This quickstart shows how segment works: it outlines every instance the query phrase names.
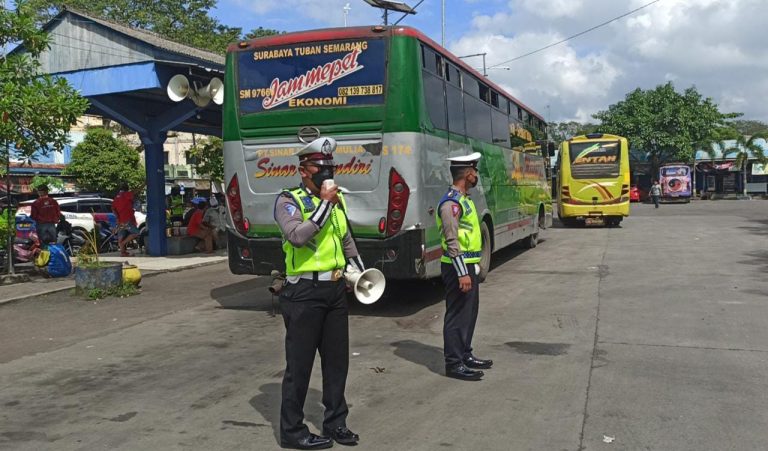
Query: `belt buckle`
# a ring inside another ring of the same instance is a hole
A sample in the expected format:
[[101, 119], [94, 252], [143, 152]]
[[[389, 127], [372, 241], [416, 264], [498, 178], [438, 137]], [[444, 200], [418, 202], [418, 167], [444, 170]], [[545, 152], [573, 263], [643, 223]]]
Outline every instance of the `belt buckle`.
[[333, 270], [331, 276], [331, 281], [335, 282], [341, 279], [343, 274], [342, 270], [340, 269], [335, 269], [337, 270]]

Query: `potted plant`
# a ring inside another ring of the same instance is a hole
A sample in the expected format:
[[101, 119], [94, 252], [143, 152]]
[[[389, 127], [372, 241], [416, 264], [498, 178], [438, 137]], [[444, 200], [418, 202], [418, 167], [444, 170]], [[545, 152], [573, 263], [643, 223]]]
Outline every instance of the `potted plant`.
[[99, 259], [99, 246], [95, 229], [84, 234], [85, 242], [80, 249], [77, 256], [77, 264], [74, 271], [75, 277], [75, 292], [82, 295], [87, 295], [94, 290], [100, 290], [103, 292], [108, 292], [114, 290], [122, 285], [123, 281], [123, 267], [121, 263], [117, 262], [104, 262]]

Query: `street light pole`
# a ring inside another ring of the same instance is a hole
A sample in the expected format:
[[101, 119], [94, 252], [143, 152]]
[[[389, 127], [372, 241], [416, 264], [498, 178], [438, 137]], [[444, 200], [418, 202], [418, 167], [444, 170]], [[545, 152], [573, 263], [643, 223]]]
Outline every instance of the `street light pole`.
[[5, 154], [6, 158], [6, 219], [8, 228], [6, 232], [7, 255], [8, 275], [14, 275], [13, 258], [13, 234], [11, 234], [11, 205], [12, 207], [10, 188], [10, 142], [6, 140], [6, 150]]
[[483, 62], [483, 75], [487, 77], [486, 62], [486, 52], [482, 52], [484, 53], [470, 54], [472, 55], [459, 56], [458, 58], [462, 59], [471, 57], [482, 56]]
[[445, 48], [445, 0], [442, 0], [441, 5], [441, 31], [442, 29], [441, 38], [441, 46]]
[[343, 7], [344, 15], [344, 26], [345, 28], [348, 26], [347, 19], [348, 14], [351, 9], [350, 4], [351, 3], [345, 3], [347, 4]]

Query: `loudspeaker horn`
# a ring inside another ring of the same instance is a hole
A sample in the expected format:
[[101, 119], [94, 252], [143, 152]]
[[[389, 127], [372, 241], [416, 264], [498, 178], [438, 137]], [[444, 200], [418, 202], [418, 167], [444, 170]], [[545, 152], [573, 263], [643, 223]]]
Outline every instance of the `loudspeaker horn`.
[[224, 95], [223, 82], [218, 78], [214, 77], [205, 88], [205, 92], [207, 93], [208, 97], [210, 97], [216, 105], [221, 105], [224, 99]]
[[167, 94], [170, 99], [175, 102], [179, 102], [190, 96], [191, 88], [189, 81], [185, 75], [177, 74], [172, 77], [169, 82], [167, 88]]
[[361, 273], [358, 271], [349, 271], [344, 274], [345, 279], [352, 288], [356, 299], [363, 304], [371, 304], [379, 300], [384, 292], [386, 285], [386, 281], [382, 272], [374, 268], [370, 268]]

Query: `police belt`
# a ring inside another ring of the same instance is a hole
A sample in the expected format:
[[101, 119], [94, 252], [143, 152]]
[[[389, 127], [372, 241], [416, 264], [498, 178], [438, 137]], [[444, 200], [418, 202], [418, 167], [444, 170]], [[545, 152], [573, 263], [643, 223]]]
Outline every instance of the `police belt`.
[[300, 279], [304, 279], [316, 281], [337, 281], [343, 278], [343, 269], [336, 269], [334, 270], [319, 272], [308, 272], [299, 274], [296, 276]]

